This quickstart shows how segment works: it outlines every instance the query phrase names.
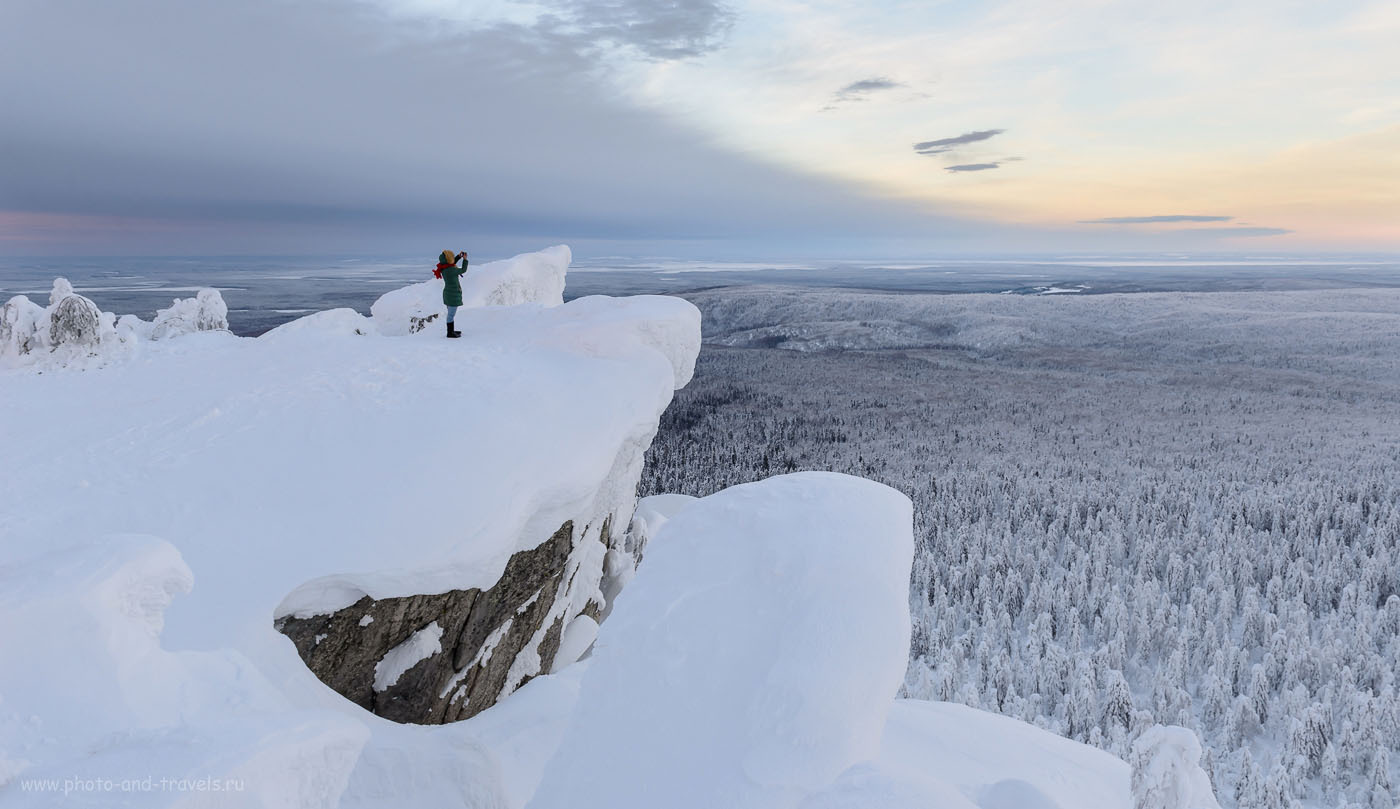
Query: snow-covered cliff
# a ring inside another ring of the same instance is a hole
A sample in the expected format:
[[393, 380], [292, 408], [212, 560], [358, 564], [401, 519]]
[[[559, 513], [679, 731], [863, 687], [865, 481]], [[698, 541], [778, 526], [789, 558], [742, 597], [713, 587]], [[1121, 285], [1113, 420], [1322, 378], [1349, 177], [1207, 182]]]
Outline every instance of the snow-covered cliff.
[[[0, 445], [5, 448], [0, 527], [0, 805], [64, 805], [375, 807], [865, 807], [1128, 809], [1130, 778], [1124, 762], [1010, 720], [949, 706], [895, 700], [909, 649], [907, 587], [913, 543], [909, 500], [885, 486], [840, 475], [806, 473], [745, 485], [702, 499], [649, 499], [632, 519], [643, 455], [674, 390], [689, 380], [700, 341], [698, 310], [673, 297], [561, 299], [567, 247], [478, 268], [453, 341], [420, 326], [436, 314], [432, 282], [389, 294], [365, 317], [347, 309], [318, 313], [251, 340], [200, 327], [160, 340], [135, 323], [122, 352], [104, 353], [100, 338], [65, 365], [41, 339], [0, 376]], [[208, 298], [172, 308], [196, 315], [213, 306]], [[51, 310], [15, 305], [27, 325]], [[644, 540], [645, 563], [631, 576]]]
[[[629, 524], [644, 452], [674, 389], [688, 380], [699, 345], [699, 312], [673, 297], [560, 299], [569, 250], [559, 248], [475, 269], [471, 284], [518, 284], [522, 264], [540, 281], [510, 306], [478, 306], [457, 316], [463, 339], [445, 341], [437, 330], [407, 336], [400, 308], [381, 306], [373, 319], [346, 310], [316, 314], [253, 340], [201, 329], [174, 339], [142, 339], [136, 352], [109, 331], [84, 344], [80, 362], [64, 363], [46, 340], [0, 379], [0, 435], [6, 477], [0, 489], [0, 649], [0, 783], [72, 774], [113, 775], [180, 750], [162, 770], [232, 777], [249, 772], [248, 791], [339, 794], [353, 769], [380, 767], [378, 748], [402, 752], [382, 723], [321, 685], [275, 626], [386, 600], [478, 591], [477, 607], [424, 616], [423, 626], [387, 606], [369, 606], [356, 616], [355, 644], [324, 627], [322, 641], [353, 650], [388, 705], [394, 685], [425, 682], [425, 668], [458, 679], [446, 696], [458, 713], [472, 696], [484, 705], [550, 667], [560, 639], [580, 615], [585, 632], [602, 608], [605, 568], [627, 564], [610, 528]], [[539, 569], [502, 583], [502, 574], [520, 554], [538, 556]], [[272, 758], [287, 775], [253, 779]], [[477, 688], [474, 669], [490, 663], [493, 676]], [[15, 304], [32, 321], [50, 313]], [[500, 296], [476, 290], [483, 305]]]

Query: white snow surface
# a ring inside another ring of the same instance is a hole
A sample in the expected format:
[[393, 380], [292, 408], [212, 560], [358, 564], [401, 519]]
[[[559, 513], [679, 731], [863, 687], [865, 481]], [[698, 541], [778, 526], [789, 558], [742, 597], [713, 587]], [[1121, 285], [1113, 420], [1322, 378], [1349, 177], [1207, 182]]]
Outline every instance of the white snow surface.
[[[249, 776], [247, 787], [230, 805], [461, 805], [496, 805], [498, 764], [460, 730], [400, 727], [367, 714], [321, 685], [272, 625], [278, 615], [332, 612], [367, 594], [378, 598], [493, 585], [511, 554], [547, 539], [565, 522], [629, 521], [643, 454], [678, 381], [689, 378], [700, 341], [698, 311], [679, 298], [641, 297], [479, 308], [458, 314], [459, 341], [435, 331], [390, 338], [346, 313], [321, 313], [256, 340], [210, 330], [149, 342], [138, 352], [94, 368], [0, 369], [0, 446], [4, 447], [0, 518], [0, 771], [7, 782], [41, 777]], [[16, 791], [0, 782], [0, 803], [47, 805], [54, 795]], [[133, 802], [168, 803], [173, 795], [158, 791]]]
[[689, 495], [667, 493], [646, 497], [639, 500], [633, 515], [632, 530], [641, 537], [644, 545], [650, 542], [669, 520], [698, 499]]
[[689, 506], [669, 521], [636, 579], [623, 591], [598, 636], [594, 658], [581, 683], [578, 708], [530, 806], [536, 809], [585, 806], [754, 807], [792, 805], [798, 797], [831, 783], [844, 769], [877, 753], [885, 717], [907, 665], [909, 634], [907, 580], [912, 558], [912, 507], [906, 497], [877, 483], [829, 473], [804, 473], [733, 487]]

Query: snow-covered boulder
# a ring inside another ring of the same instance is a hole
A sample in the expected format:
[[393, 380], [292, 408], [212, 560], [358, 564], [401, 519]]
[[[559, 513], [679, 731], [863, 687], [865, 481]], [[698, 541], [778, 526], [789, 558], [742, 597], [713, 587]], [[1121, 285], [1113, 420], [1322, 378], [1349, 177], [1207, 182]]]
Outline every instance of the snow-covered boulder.
[[[540, 251], [518, 255], [509, 259], [470, 266], [461, 279], [464, 309], [490, 306], [513, 306], [526, 303], [554, 306], [562, 305], [566, 273], [572, 258], [570, 248], [560, 245]], [[447, 311], [442, 299], [443, 281], [434, 279], [393, 291], [381, 296], [371, 307], [371, 313], [380, 331], [387, 335], [399, 336], [421, 331], [431, 323], [440, 323]]]
[[[318, 677], [348, 699], [381, 716], [401, 722], [436, 724], [461, 720], [480, 713], [536, 675], [551, 668], [560, 645], [567, 609], [585, 586], [591, 596], [597, 581], [568, 575], [580, 568], [584, 557], [594, 553], [594, 546], [612, 544], [605, 525], [601, 534], [584, 529], [577, 538], [571, 521], [540, 546], [514, 553], [494, 586], [426, 595], [373, 599], [365, 595], [353, 605], [330, 613], [282, 616], [275, 625], [295, 643], [299, 654]], [[596, 601], [585, 606], [580, 616], [596, 619], [603, 604]]]
[[150, 337], [157, 340], [203, 331], [219, 331], [228, 329], [228, 308], [217, 289], [200, 289], [194, 298], [175, 299], [170, 307], [158, 311], [154, 319]]
[[909, 637], [907, 582], [913, 551], [911, 505], [906, 497], [880, 484], [835, 474], [805, 473], [738, 486], [689, 505], [668, 522], [635, 580], [621, 593], [611, 617], [601, 626], [596, 652], [581, 683], [577, 709], [530, 807], [753, 807], [790, 805], [795, 798], [830, 784], [845, 769], [877, 754], [886, 717], [907, 665]]

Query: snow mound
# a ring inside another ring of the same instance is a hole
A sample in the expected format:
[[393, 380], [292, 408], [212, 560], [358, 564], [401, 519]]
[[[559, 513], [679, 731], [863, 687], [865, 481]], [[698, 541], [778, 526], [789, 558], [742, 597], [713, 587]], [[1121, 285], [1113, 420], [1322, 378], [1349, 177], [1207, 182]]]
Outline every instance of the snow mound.
[[1020, 721], [955, 704], [903, 699], [895, 702], [884, 730], [880, 752], [869, 765], [849, 771], [828, 794], [803, 809], [850, 809], [878, 804], [861, 801], [860, 782], [870, 780], [897, 794], [917, 799], [903, 805], [953, 809], [1134, 809], [1129, 787], [1129, 767], [1108, 753], [1063, 738]]
[[906, 497], [877, 483], [829, 473], [803, 473], [736, 487], [691, 504], [664, 526], [660, 541], [601, 629], [594, 657], [580, 684], [579, 705], [530, 807], [746, 807], [790, 805], [795, 798], [831, 783], [845, 768], [877, 754], [885, 717], [905, 670], [909, 638], [907, 582], [912, 556], [912, 509]]
[[23, 295], [15, 296], [0, 308], [0, 367], [29, 366], [52, 368], [68, 366], [93, 367], [130, 355], [142, 341], [158, 340], [205, 331], [227, 331], [227, 310], [219, 291], [211, 289], [200, 290], [195, 298], [174, 300], [171, 307], [159, 311], [153, 322], [146, 322], [132, 315], [118, 317], [101, 311], [93, 301], [76, 293], [70, 282], [58, 277], [54, 283], [48, 308], [40, 307]]
[[237, 796], [239, 805], [288, 805], [330, 808], [343, 788], [369, 734], [362, 725], [334, 714], [302, 710], [285, 698], [243, 655], [228, 650], [172, 653], [159, 646], [164, 612], [174, 597], [191, 590], [191, 570], [171, 543], [150, 536], [111, 536], [0, 569], [0, 645], [7, 650], [7, 664], [0, 668], [0, 693], [11, 699], [22, 695], [24, 717], [0, 712], [0, 745], [19, 762], [10, 764], [11, 796], [20, 806], [47, 806], [62, 798], [65, 805], [110, 805], [115, 797], [155, 799], [181, 790], [177, 782], [202, 779]]
[[[560, 245], [541, 251], [518, 255], [509, 259], [470, 266], [461, 279], [464, 309], [490, 306], [512, 306], [527, 303], [555, 306], [562, 304], [566, 273], [572, 258], [570, 248]], [[440, 322], [447, 312], [442, 300], [443, 281], [434, 279], [387, 293], [372, 304], [371, 313], [380, 331], [385, 335], [400, 336], [420, 331], [432, 322]]]
[[341, 336], [355, 335], [364, 336], [378, 333], [374, 321], [349, 308], [341, 308], [314, 313], [280, 325], [263, 334], [259, 339], [275, 341], [285, 338], [290, 335], [312, 333]]

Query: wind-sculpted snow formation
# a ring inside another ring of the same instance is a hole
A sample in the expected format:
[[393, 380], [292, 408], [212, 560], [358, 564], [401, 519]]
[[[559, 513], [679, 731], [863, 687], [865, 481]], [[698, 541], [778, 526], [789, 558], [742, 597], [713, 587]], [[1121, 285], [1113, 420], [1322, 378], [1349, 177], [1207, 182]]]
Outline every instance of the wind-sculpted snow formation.
[[[560, 245], [540, 252], [523, 254], [510, 259], [470, 266], [461, 281], [464, 306], [470, 308], [536, 303], [548, 306], [562, 305], [566, 273], [572, 257], [569, 247]], [[419, 331], [431, 323], [440, 323], [447, 312], [442, 300], [442, 281], [430, 280], [388, 293], [376, 301], [371, 310], [382, 334], [401, 335]]]
[[650, 532], [646, 559], [602, 627], [591, 659], [536, 682], [467, 723], [489, 748], [515, 752], [502, 770], [511, 807], [693, 808], [878, 809], [1132, 809], [1129, 767], [1119, 759], [1009, 719], [952, 705], [895, 699], [908, 653], [909, 615], [904, 590], [913, 548], [910, 501], [892, 489], [862, 479], [827, 473], [803, 473], [746, 484], [698, 500], [646, 498], [637, 509]]
[[73, 365], [88, 367], [132, 355], [143, 341], [160, 340], [197, 332], [228, 330], [227, 307], [216, 289], [201, 289], [195, 298], [174, 300], [170, 307], [158, 311], [154, 321], [148, 322], [129, 314], [118, 319], [114, 314], [102, 312], [92, 300], [77, 294], [67, 279], [59, 278], [54, 281], [49, 307], [41, 307], [23, 295], [14, 296], [0, 308], [0, 367], [21, 365], [45, 368]]
[[[252, 340], [210, 329], [142, 343], [140, 362], [110, 361], [75, 372], [0, 371], [0, 437], [7, 473], [0, 504], [0, 804], [11, 806], [450, 807], [598, 806], [909, 807], [999, 809], [1018, 796], [1039, 809], [1129, 809], [1130, 775], [1124, 762], [1019, 723], [955, 707], [894, 700], [908, 654], [911, 511], [908, 499], [881, 485], [835, 474], [792, 475], [704, 498], [651, 501], [632, 519], [644, 453], [676, 388], [689, 382], [700, 343], [699, 312], [683, 300], [659, 297], [556, 299], [552, 285], [537, 285], [510, 304], [469, 306], [456, 316], [463, 340], [405, 328], [403, 307], [381, 305], [369, 319], [348, 310], [318, 313]], [[559, 248], [506, 266], [555, 266], [568, 252]], [[198, 326], [207, 296], [166, 319]]]

